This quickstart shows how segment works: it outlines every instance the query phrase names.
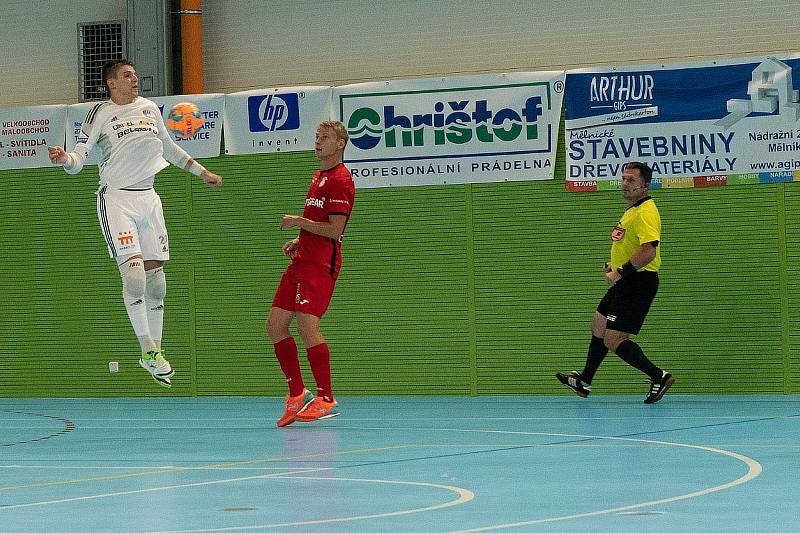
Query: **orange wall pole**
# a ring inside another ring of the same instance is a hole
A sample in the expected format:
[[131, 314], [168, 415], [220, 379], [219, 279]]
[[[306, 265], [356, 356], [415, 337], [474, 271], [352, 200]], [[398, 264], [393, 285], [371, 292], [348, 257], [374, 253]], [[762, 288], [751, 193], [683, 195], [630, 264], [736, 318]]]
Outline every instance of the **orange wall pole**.
[[204, 92], [203, 56], [202, 45], [202, 13], [201, 0], [181, 0], [180, 20], [181, 24], [181, 50], [182, 72], [182, 94], [200, 94]]

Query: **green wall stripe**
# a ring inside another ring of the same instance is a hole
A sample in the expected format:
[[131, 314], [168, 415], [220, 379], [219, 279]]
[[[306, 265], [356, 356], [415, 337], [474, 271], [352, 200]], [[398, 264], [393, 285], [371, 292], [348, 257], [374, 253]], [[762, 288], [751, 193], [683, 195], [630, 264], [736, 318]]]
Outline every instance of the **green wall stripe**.
[[470, 394], [474, 395], [478, 394], [478, 379], [476, 330], [476, 313], [475, 290], [474, 224], [473, 217], [473, 188], [470, 184], [464, 187], [466, 220], [465, 230], [466, 244], [466, 263], [468, 271], [466, 294], [468, 321], [468, 336], [469, 344], [468, 359], [470, 366]]
[[777, 215], [776, 229], [778, 240], [777, 244], [779, 260], [779, 266], [777, 270], [781, 307], [781, 340], [783, 367], [783, 392], [787, 393], [791, 392], [790, 381], [789, 331], [789, 309], [788, 286], [788, 264], [787, 257], [786, 228], [787, 222], [785, 214], [786, 208], [785, 198], [786, 194], [786, 184], [780, 184], [776, 187]]

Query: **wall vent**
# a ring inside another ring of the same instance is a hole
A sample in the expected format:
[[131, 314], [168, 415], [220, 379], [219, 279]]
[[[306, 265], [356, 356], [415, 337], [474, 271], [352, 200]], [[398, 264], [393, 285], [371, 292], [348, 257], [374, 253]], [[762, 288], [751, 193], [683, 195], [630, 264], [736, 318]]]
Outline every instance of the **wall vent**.
[[124, 20], [113, 21], [85, 23], [78, 24], [78, 44], [80, 59], [79, 86], [79, 101], [86, 101], [101, 100], [109, 98], [107, 91], [102, 79], [102, 67], [107, 61], [126, 57], [126, 28]]

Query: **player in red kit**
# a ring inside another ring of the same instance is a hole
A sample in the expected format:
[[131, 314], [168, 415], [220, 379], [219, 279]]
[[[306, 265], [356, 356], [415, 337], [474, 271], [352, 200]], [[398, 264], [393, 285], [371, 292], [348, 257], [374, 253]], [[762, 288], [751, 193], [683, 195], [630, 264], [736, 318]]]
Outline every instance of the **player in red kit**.
[[[299, 236], [283, 245], [283, 253], [292, 260], [282, 277], [275, 294], [266, 327], [289, 388], [283, 416], [276, 422], [280, 428], [296, 421], [308, 422], [338, 416], [340, 410], [331, 390], [330, 352], [320, 329], [320, 320], [328, 308], [341, 265], [341, 241], [353, 206], [355, 189], [351, 174], [342, 161], [344, 150], [348, 140], [348, 134], [342, 123], [335, 121], [323, 121], [316, 131], [315, 152], [322, 168], [314, 173], [306, 199], [303, 216], [283, 215], [280, 227], [286, 229], [296, 227], [300, 229]], [[317, 387], [316, 398], [304, 385], [299, 363], [297, 346], [289, 331], [289, 324], [296, 318], [298, 331], [306, 348], [307, 356]]]

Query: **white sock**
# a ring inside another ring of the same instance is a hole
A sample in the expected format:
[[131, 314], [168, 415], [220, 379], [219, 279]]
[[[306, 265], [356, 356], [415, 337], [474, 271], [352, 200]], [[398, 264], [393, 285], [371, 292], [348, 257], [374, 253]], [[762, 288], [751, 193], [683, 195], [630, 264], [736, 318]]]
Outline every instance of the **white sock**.
[[156, 347], [151, 337], [148, 320], [145, 299], [145, 289], [146, 277], [143, 265], [143, 260], [139, 257], [121, 259], [119, 266], [123, 287], [123, 298], [128, 316], [143, 352], [150, 351]]
[[166, 280], [163, 268], [157, 268], [155, 269], [146, 271], [146, 287], [145, 292], [146, 312], [150, 336], [153, 340], [156, 346], [160, 346], [161, 342], [163, 329], [164, 301], [166, 290]]
[[143, 337], [138, 337], [141, 349], [143, 353], [150, 352], [157, 349], [158, 347], [154, 341], [148, 336]]
[[143, 352], [151, 351], [157, 347], [151, 336], [148, 320], [148, 312], [143, 298], [133, 298], [126, 294], [124, 294], [126, 309], [128, 316]]

